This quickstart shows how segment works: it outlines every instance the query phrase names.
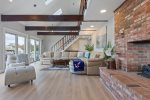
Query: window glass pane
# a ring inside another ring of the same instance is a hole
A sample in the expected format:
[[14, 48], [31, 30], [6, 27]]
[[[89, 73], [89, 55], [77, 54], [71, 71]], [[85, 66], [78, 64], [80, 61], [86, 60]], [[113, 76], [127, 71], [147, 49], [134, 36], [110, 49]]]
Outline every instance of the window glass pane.
[[35, 56], [37, 62], [39, 60], [40, 50], [40, 42], [38, 41], [36, 41], [36, 49]]
[[35, 57], [35, 41], [32, 39], [30, 39], [30, 57], [34, 59]]
[[5, 35], [5, 50], [6, 54], [15, 54], [16, 50], [16, 44], [15, 41], [16, 43], [15, 36], [15, 35], [7, 33]]
[[18, 36], [18, 54], [23, 53], [25, 53], [25, 38], [20, 36]]
[[16, 36], [12, 34], [6, 33], [5, 34], [5, 62], [7, 59], [7, 55], [11, 54], [15, 54], [16, 52]]

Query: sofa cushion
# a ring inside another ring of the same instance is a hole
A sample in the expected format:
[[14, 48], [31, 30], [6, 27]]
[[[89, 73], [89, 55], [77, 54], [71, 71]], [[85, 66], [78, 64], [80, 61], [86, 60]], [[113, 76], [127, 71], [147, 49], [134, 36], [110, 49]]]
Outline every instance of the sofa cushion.
[[19, 54], [18, 53], [16, 62], [19, 63], [25, 62], [25, 65], [28, 65], [29, 63], [29, 61], [28, 54]]
[[97, 66], [97, 67], [101, 65], [102, 64], [102, 60], [98, 59], [100, 60], [92, 60], [88, 61], [88, 67], [90, 67]]
[[45, 52], [42, 54], [44, 55], [42, 56], [47, 58], [51, 56], [50, 53], [51, 52]]
[[90, 52], [85, 52], [84, 57], [88, 59], [90, 58]]
[[84, 52], [78, 52], [77, 57], [78, 58], [83, 58], [84, 56]]
[[62, 59], [66, 58], [67, 60], [69, 57], [69, 52], [62, 52]]
[[12, 55], [14, 54], [10, 55], [7, 55], [7, 65], [12, 63], [16, 63], [16, 59], [17, 59], [16, 55]]
[[70, 59], [77, 58], [77, 52], [71, 52], [70, 51], [69, 56]]
[[90, 62], [100, 61], [102, 59], [98, 58], [92, 58], [87, 60]]
[[60, 59], [62, 57], [62, 53], [60, 52], [54, 52], [54, 59]]
[[90, 58], [103, 58], [104, 56], [103, 52], [91, 52]]
[[42, 58], [42, 60], [50, 60], [52, 58]]

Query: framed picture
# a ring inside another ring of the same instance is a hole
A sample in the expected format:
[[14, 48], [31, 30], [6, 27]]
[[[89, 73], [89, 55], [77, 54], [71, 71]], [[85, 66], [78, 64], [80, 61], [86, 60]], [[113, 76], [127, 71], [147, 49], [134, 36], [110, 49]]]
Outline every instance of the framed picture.
[[96, 37], [96, 47], [97, 49], [104, 48], [105, 48], [105, 47], [107, 43], [107, 27], [105, 27], [101, 30], [104, 30], [100, 32], [102, 33], [99, 33]]

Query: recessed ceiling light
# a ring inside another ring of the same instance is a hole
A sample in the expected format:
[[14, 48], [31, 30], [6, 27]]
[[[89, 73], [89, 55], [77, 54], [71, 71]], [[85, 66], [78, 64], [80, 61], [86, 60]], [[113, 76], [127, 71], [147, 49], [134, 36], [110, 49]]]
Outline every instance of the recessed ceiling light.
[[93, 28], [95, 26], [92, 25], [89, 27]]
[[13, 0], [8, 0], [11, 2], [13, 2]]
[[45, 0], [45, 5], [46, 5], [50, 4], [53, 0]]
[[108, 11], [104, 9], [103, 9], [99, 11], [101, 12], [99, 13], [104, 13]]

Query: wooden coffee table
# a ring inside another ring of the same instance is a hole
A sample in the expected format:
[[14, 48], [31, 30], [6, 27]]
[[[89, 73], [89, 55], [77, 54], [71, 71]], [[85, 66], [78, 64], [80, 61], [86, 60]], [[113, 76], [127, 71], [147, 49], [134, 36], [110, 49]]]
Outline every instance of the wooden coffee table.
[[54, 60], [53, 61], [53, 66], [59, 65], [63, 65], [67, 67], [68, 64], [69, 66], [69, 61], [71, 60], [67, 59], [56, 59]]

